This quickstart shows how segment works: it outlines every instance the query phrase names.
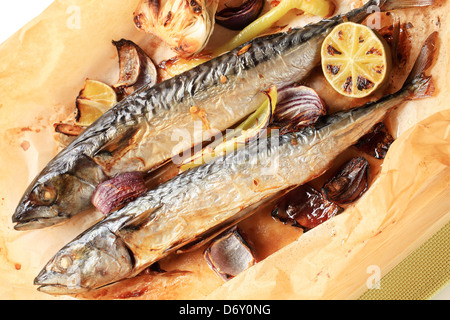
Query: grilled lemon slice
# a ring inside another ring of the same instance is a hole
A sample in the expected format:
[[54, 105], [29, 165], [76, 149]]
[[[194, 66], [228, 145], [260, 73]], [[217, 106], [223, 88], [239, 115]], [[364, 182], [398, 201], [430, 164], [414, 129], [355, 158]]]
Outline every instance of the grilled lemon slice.
[[345, 22], [335, 27], [332, 31], [325, 39], [321, 48], [322, 68], [325, 76], [328, 81], [335, 90], [343, 95], [356, 98], [360, 98], [368, 96], [380, 87], [388, 77], [391, 66], [391, 56], [389, 47], [383, 38], [367, 26], [351, 22]]
[[77, 112], [76, 120], [78, 125], [83, 126], [88, 126], [96, 120], [105, 112], [117, 103], [117, 97], [114, 89], [106, 84], [99, 81], [87, 79], [84, 86], [76, 100]]

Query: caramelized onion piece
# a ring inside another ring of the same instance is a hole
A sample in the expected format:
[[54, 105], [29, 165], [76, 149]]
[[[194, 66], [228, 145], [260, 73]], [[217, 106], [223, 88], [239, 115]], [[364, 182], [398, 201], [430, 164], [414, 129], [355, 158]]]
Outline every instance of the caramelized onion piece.
[[211, 243], [209, 247], [204, 252], [204, 257], [211, 269], [219, 275], [225, 281], [229, 280], [256, 263], [255, 258], [250, 247], [243, 237], [240, 230], [235, 226], [233, 229], [221, 235]]
[[53, 125], [55, 126], [55, 132], [61, 133], [68, 136], [77, 136], [83, 132], [85, 128], [85, 127], [80, 126], [78, 125], [62, 123], [61, 123]]
[[135, 199], [145, 192], [146, 190], [143, 174], [139, 172], [130, 172], [128, 173], [121, 174], [110, 180], [105, 181], [97, 186], [92, 199], [92, 204], [101, 212], [106, 215], [115, 209]]
[[241, 30], [256, 19], [262, 11], [264, 4], [264, 0], [247, 0], [238, 7], [227, 7], [216, 14], [216, 22], [220, 25], [231, 30]]
[[384, 159], [388, 150], [394, 139], [389, 133], [383, 123], [377, 123], [371, 131], [359, 139], [355, 146], [360, 150], [378, 159]]
[[326, 182], [322, 188], [322, 192], [327, 199], [339, 204], [344, 204], [353, 202], [362, 196], [362, 194], [368, 189], [368, 176], [369, 162], [363, 157], [358, 157], [352, 159], [343, 165], [333, 177]]
[[280, 134], [296, 131], [307, 126], [313, 125], [320, 117], [326, 114], [326, 107], [324, 102], [314, 90], [305, 86], [289, 86], [279, 90], [277, 105], [274, 116], [273, 126], [277, 126], [280, 127]]
[[329, 219], [342, 212], [344, 210], [336, 204], [327, 200], [322, 194], [309, 185], [302, 185], [291, 191], [280, 200], [272, 212], [272, 216], [285, 224], [290, 223], [295, 226], [311, 229], [319, 225]]
[[121, 39], [120, 41], [113, 41], [113, 43], [117, 48], [119, 59], [119, 80], [114, 86], [115, 89], [124, 96], [128, 96], [146, 84], [150, 87], [156, 84], [157, 80], [157, 70], [152, 60], [140, 47], [130, 40]]

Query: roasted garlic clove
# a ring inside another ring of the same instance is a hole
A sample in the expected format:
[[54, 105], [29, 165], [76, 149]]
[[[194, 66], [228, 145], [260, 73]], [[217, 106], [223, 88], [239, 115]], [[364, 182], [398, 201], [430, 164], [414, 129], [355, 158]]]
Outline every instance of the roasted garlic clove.
[[225, 281], [229, 280], [256, 263], [256, 260], [249, 245], [244, 239], [240, 231], [236, 226], [233, 229], [221, 235], [211, 243], [209, 247], [204, 252], [204, 256], [208, 264], [214, 272], [215, 272]]
[[137, 27], [146, 32], [151, 33], [158, 37], [163, 41], [181, 56], [189, 56], [199, 52], [205, 47], [212, 33], [214, 26], [215, 15], [218, 5], [219, 0], [192, 0], [188, 1], [184, 0], [161, 0], [157, 1], [153, 0], [142, 0], [134, 13], [134, 21]]
[[113, 87], [124, 96], [128, 96], [146, 84], [149, 88], [157, 83], [157, 70], [152, 60], [140, 47], [130, 40], [121, 39], [120, 41], [113, 41], [113, 43], [117, 48], [119, 59], [119, 80]]

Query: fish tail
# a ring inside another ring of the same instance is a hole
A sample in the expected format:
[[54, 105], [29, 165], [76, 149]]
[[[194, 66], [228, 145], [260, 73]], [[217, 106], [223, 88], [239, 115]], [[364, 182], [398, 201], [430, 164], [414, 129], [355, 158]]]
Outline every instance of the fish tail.
[[435, 0], [387, 0], [382, 4], [380, 9], [383, 11], [388, 11], [392, 10], [409, 8], [414, 7], [422, 7], [429, 6], [433, 4], [434, 4]]
[[426, 40], [410, 73], [403, 86], [403, 89], [410, 93], [409, 94], [408, 99], [418, 99], [428, 97], [434, 93], [435, 87], [432, 80], [432, 77], [425, 74], [432, 66], [436, 56], [437, 46], [438, 32], [433, 32]]

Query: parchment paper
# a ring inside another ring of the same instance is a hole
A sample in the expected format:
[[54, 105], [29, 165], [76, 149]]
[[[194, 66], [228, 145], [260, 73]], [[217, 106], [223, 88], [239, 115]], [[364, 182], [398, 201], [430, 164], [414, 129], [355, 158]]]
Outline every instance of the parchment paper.
[[[389, 122], [396, 138], [383, 164], [381, 172], [367, 193], [354, 205], [335, 218], [302, 235], [298, 239], [225, 284], [203, 265], [197, 268], [198, 273], [182, 271], [183, 261], [179, 273], [156, 277], [148, 275], [131, 280], [127, 283], [141, 291], [138, 298], [289, 299], [355, 299], [365, 290], [373, 268], [378, 268], [384, 274], [441, 227], [450, 220], [450, 124], [449, 81], [447, 75], [449, 68], [449, 2], [439, 1], [433, 8], [397, 12], [400, 18], [413, 24], [411, 34], [413, 47], [404, 74], [404, 79], [425, 38], [434, 30], [439, 30], [440, 46], [438, 60], [431, 71], [436, 87], [435, 97], [407, 102], [390, 115]], [[173, 54], [156, 39], [134, 28], [132, 14], [139, 1], [106, 0], [102, 1], [61, 0], [55, 2], [47, 10], [0, 46], [0, 145], [2, 152], [0, 156], [0, 299], [46, 299], [71, 297], [54, 297], [38, 292], [32, 283], [34, 278], [45, 264], [58, 250], [101, 216], [96, 212], [85, 213], [62, 225], [42, 230], [19, 232], [14, 230], [11, 217], [24, 191], [31, 180], [59, 150], [59, 145], [55, 142], [53, 124], [64, 120], [74, 112], [74, 101], [86, 77], [114, 84], [118, 77], [116, 50], [110, 41], [125, 38], [135, 41], [157, 62]], [[336, 1], [340, 12], [346, 12], [353, 5], [361, 5], [360, 1]], [[294, 16], [289, 22], [298, 26], [317, 18]], [[329, 103], [334, 95], [321, 85], [321, 96]], [[87, 298], [109, 298], [107, 290]], [[196, 275], [209, 272], [200, 283]], [[194, 261], [201, 254], [197, 252], [188, 258]], [[336, 105], [346, 105], [346, 100], [336, 101]], [[213, 36], [212, 45], [219, 40]], [[215, 33], [224, 32], [218, 27]]]

